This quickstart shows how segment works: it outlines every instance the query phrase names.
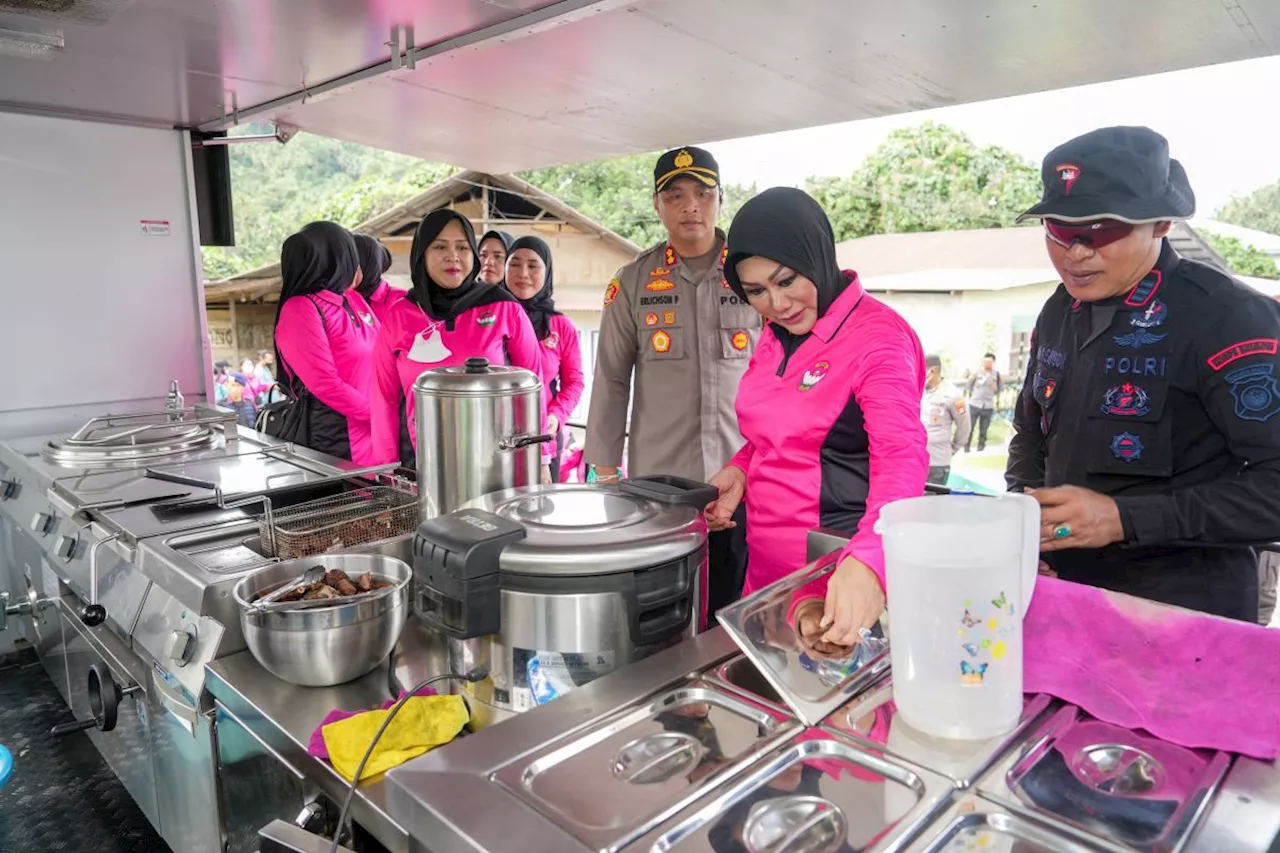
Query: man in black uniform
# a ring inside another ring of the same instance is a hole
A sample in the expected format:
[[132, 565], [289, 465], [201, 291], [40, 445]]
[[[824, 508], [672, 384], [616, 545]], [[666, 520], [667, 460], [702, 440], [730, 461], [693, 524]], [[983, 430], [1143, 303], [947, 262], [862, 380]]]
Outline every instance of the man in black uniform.
[[1258, 619], [1258, 568], [1250, 546], [1280, 539], [1280, 305], [1214, 268], [1179, 257], [1166, 240], [1172, 221], [1192, 217], [1195, 199], [1181, 164], [1169, 158], [1166, 139], [1149, 129], [1120, 127], [1097, 130], [1058, 147], [1043, 161], [1044, 200], [1021, 217], [1043, 219], [1048, 253], [1063, 281], [1037, 317], [1026, 381], [1017, 405], [1006, 480], [1010, 489], [1032, 491], [1042, 507], [1042, 557], [1059, 577], [1250, 622]]

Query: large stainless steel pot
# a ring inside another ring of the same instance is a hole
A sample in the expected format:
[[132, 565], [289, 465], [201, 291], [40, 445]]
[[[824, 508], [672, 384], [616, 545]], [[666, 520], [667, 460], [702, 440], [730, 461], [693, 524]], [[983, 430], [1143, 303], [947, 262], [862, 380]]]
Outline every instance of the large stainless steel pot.
[[475, 725], [481, 727], [543, 702], [692, 635], [701, 623], [704, 610], [707, 530], [701, 509], [715, 495], [713, 488], [668, 478], [624, 482], [621, 487], [570, 485], [525, 487], [489, 494], [470, 503], [467, 508], [423, 524], [415, 541], [416, 608], [424, 621], [450, 638], [451, 666], [462, 673], [480, 664], [489, 668], [487, 679], [467, 686]]
[[[401, 560], [379, 555], [340, 554], [315, 556], [271, 565], [243, 578], [234, 588], [234, 597], [241, 610], [240, 620], [247, 647], [262, 666], [280, 679], [303, 686], [328, 686], [345, 683], [370, 672], [390, 654], [400, 635], [409, 610], [408, 585], [413, 570]], [[354, 578], [370, 571], [376, 579], [394, 582], [381, 594], [374, 594], [343, 603], [297, 609], [249, 608], [257, 596], [303, 574], [306, 568], [317, 565], [342, 570]]]
[[517, 367], [491, 366], [485, 358], [471, 358], [464, 367], [447, 367], [426, 371], [413, 383], [417, 445], [417, 472], [422, 520], [449, 513], [481, 495], [504, 489], [538, 484], [542, 443], [554, 437], [543, 433], [543, 384], [535, 374]]

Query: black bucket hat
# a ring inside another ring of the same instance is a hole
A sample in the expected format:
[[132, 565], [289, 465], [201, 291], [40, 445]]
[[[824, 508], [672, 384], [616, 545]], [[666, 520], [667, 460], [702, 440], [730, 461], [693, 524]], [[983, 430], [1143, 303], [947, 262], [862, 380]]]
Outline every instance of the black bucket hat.
[[1170, 158], [1167, 139], [1146, 127], [1110, 127], [1092, 131], [1057, 147], [1045, 157], [1042, 167], [1044, 194], [1042, 201], [1017, 218], [1018, 223], [1034, 218], [1076, 222], [1110, 219], [1136, 224], [1190, 219], [1195, 213], [1195, 198], [1184, 169], [1178, 161]]

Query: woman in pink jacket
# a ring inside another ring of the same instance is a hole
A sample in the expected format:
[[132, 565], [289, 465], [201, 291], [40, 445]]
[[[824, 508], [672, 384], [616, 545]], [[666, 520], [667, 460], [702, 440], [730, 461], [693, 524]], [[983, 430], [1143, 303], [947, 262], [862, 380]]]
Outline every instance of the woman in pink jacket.
[[383, 319], [391, 302], [404, 294], [384, 280], [384, 275], [393, 263], [391, 253], [382, 243], [372, 236], [364, 234], [354, 234], [362, 279], [356, 290], [367, 303], [379, 321]]
[[281, 382], [308, 412], [304, 438], [298, 442], [323, 453], [368, 464], [371, 454], [369, 393], [370, 361], [378, 322], [354, 287], [361, 282], [355, 242], [349, 232], [332, 222], [314, 222], [288, 238], [283, 245], [281, 259], [283, 285], [275, 322], [275, 342]]
[[728, 235], [725, 273], [729, 286], [761, 314], [768, 323], [739, 388], [735, 408], [746, 444], [713, 480], [721, 495], [707, 510], [712, 530], [732, 527], [731, 515], [741, 501], [746, 500], [749, 561], [744, 593], [754, 591], [796, 571], [806, 563], [806, 531], [819, 525], [852, 534], [821, 598], [796, 609], [796, 621], [805, 643], [848, 647], [860, 641], [860, 629], [873, 627], [884, 610], [884, 560], [881, 540], [873, 529], [882, 506], [891, 501], [923, 495], [928, 465], [926, 436], [918, 415], [924, 380], [923, 355], [916, 334], [896, 312], [864, 292], [855, 272], [839, 269], [831, 225], [819, 204], [799, 189], [774, 187], [751, 200], [736, 215]]
[[469, 357], [484, 357], [494, 364], [511, 364], [537, 373], [540, 368], [539, 345], [532, 326], [520, 304], [506, 290], [481, 284], [475, 276], [479, 266], [474, 230], [468, 219], [455, 211], [444, 209], [427, 214], [416, 231], [410, 253], [412, 288], [406, 297], [391, 302], [374, 346], [371, 410], [374, 464], [399, 461], [413, 468], [416, 449], [415, 413], [412, 386], [419, 375], [428, 369], [463, 365]]
[[546, 432], [556, 436], [556, 440], [543, 445], [543, 483], [559, 482], [560, 452], [564, 425], [582, 397], [584, 382], [578, 332], [570, 319], [555, 309], [553, 297], [552, 257], [548, 243], [535, 236], [524, 236], [511, 243], [507, 261], [504, 287], [515, 296], [529, 317], [540, 345], [541, 369], [540, 374], [544, 387], [544, 409], [547, 413]]

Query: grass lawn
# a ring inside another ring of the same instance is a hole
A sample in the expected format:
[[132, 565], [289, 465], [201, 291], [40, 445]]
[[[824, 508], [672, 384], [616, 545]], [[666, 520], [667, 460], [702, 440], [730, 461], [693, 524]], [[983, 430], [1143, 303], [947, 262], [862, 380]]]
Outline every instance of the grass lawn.
[[953, 468], [958, 471], [971, 470], [996, 470], [1003, 472], [1007, 465], [1007, 453], [975, 455], [962, 453], [953, 458]]

